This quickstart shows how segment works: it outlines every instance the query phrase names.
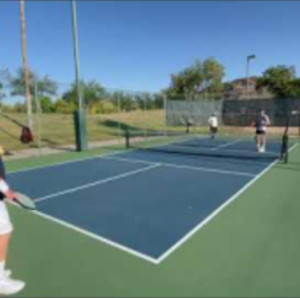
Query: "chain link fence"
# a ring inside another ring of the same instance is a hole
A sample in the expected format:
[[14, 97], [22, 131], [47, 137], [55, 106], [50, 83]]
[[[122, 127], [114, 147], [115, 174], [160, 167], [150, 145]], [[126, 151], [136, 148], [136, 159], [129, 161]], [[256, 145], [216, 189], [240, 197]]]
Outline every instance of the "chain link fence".
[[174, 127], [179, 126], [192, 126], [204, 128], [208, 126], [208, 118], [214, 113], [218, 118], [223, 131], [235, 132], [237, 134], [241, 134], [252, 131], [251, 125], [255, 120], [260, 109], [265, 110], [271, 121], [270, 131], [276, 133], [280, 134], [287, 125], [290, 127], [290, 133], [295, 136], [300, 136], [300, 99], [291, 98], [245, 99], [241, 99], [221, 98], [219, 94], [215, 95], [212, 94], [208, 97], [201, 97], [191, 100], [188, 98], [183, 99], [178, 96], [175, 100], [174, 97], [166, 99], [166, 125]]
[[[92, 148], [112, 144], [120, 144], [124, 142], [124, 133], [126, 129], [139, 130], [146, 130], [147, 128], [158, 129], [164, 125], [163, 99], [161, 95], [148, 92], [140, 92], [125, 90], [105, 88], [94, 82], [81, 84], [83, 105], [86, 115], [86, 124], [88, 147]], [[77, 108], [77, 95], [75, 85], [71, 84], [51, 81], [52, 91], [39, 82], [32, 82], [31, 90], [32, 110], [32, 130], [34, 134], [34, 142], [29, 144], [20, 143], [20, 136], [21, 128], [0, 115], [0, 144], [8, 151], [13, 151], [21, 149], [37, 149], [40, 155], [48, 153], [49, 149], [58, 150], [75, 150], [75, 133], [73, 113]], [[24, 87], [19, 90], [21, 94], [16, 94], [11, 86], [7, 85], [2, 88], [3, 96], [1, 103], [1, 115], [7, 115], [25, 126], [27, 125], [27, 118]]]

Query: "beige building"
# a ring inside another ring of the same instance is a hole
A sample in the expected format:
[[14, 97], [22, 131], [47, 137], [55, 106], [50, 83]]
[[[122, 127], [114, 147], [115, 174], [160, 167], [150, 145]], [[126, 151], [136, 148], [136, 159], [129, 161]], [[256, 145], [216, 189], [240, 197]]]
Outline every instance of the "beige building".
[[266, 89], [268, 88], [262, 88], [258, 90], [256, 89], [257, 85], [257, 77], [250, 77], [248, 80], [248, 87], [247, 84], [247, 79], [245, 78], [237, 79], [233, 81], [224, 84], [223, 97], [225, 100], [228, 99], [238, 99], [242, 100], [247, 99], [261, 99], [274, 98], [274, 96]]

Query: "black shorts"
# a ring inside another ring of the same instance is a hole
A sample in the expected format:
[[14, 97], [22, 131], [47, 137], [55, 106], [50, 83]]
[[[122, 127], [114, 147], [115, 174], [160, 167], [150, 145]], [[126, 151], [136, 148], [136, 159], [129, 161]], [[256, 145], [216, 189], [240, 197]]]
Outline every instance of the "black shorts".
[[266, 131], [262, 130], [256, 130], [256, 135], [265, 135], [266, 133]]
[[212, 133], [217, 133], [218, 131], [218, 127], [210, 127], [211, 134]]
[[[5, 180], [6, 178], [5, 167], [2, 159], [0, 156], [0, 177]], [[0, 201], [4, 199], [5, 197], [3, 193], [1, 191], [0, 193]]]

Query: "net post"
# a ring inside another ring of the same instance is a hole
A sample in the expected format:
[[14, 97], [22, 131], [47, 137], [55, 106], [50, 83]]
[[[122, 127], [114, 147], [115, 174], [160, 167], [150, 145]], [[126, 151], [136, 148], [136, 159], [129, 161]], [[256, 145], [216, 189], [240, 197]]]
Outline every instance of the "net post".
[[288, 147], [289, 139], [287, 131], [287, 129], [286, 129], [283, 135], [282, 142], [280, 158], [286, 165], [288, 162], [288, 154], [289, 156]]
[[122, 142], [122, 135], [121, 122], [120, 124], [121, 118], [121, 101], [120, 94], [121, 93], [117, 92], [117, 105], [118, 121], [118, 132], [120, 141]]
[[76, 110], [74, 113], [75, 132], [76, 142], [76, 147], [79, 152], [83, 151], [87, 149], [87, 139], [86, 126], [85, 111], [83, 110]]
[[130, 129], [126, 128], [125, 133], [125, 145], [126, 149], [129, 149], [130, 147], [130, 137], [129, 130]]
[[163, 103], [164, 119], [164, 134], [166, 137], [167, 133], [167, 95], [165, 94], [163, 94]]

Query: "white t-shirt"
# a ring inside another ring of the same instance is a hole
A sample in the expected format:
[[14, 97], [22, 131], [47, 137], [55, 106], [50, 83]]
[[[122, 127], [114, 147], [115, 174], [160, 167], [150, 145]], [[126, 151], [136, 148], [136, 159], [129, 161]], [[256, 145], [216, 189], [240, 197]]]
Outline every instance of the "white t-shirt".
[[208, 122], [210, 126], [215, 128], [218, 127], [218, 118], [215, 116], [211, 116], [210, 118], [209, 116]]

